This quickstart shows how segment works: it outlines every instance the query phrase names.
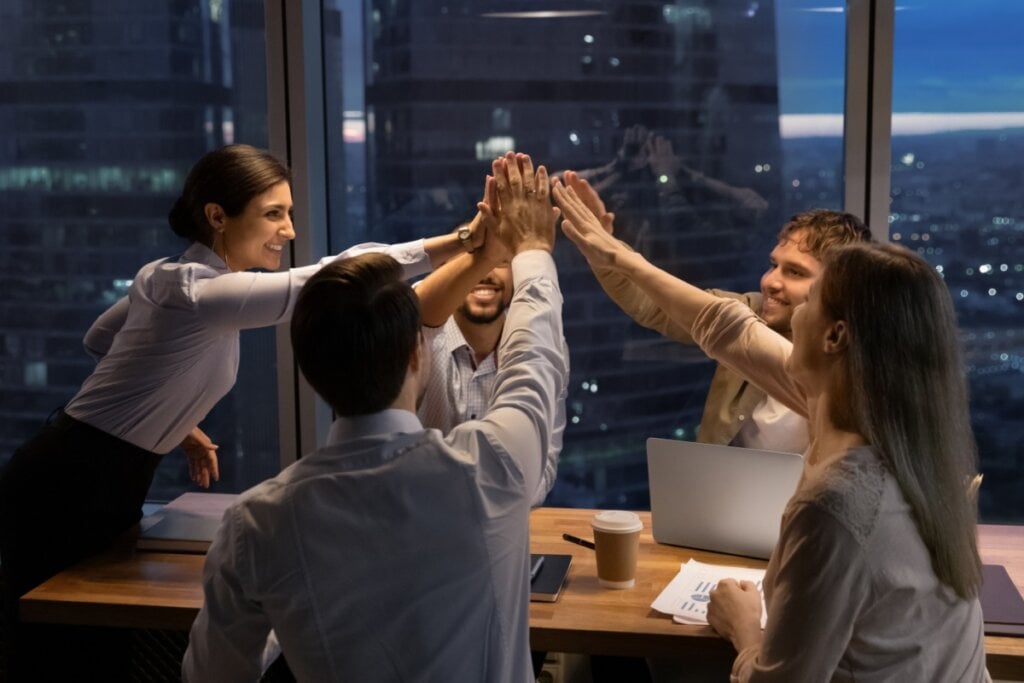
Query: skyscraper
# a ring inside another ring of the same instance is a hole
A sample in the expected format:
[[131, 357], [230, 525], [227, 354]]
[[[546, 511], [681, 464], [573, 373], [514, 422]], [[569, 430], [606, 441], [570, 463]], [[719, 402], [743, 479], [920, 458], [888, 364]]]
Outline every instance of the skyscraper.
[[[747, 291], [754, 289], [781, 218], [771, 207], [781, 197], [774, 17], [772, 2], [664, 2], [608, 0], [570, 3], [372, 0], [367, 11], [367, 127], [369, 216], [382, 241], [431, 234], [471, 217], [492, 158], [509, 149], [527, 152], [550, 169], [595, 169], [604, 196], [617, 215], [616, 233], [659, 265], [702, 285]], [[567, 429], [558, 483], [549, 503], [644, 505], [647, 499], [644, 441], [649, 435], [694, 439], [711, 370], [699, 351], [666, 342], [632, 324], [604, 294], [575, 250], [565, 243], [555, 250], [565, 297], [565, 327], [572, 363]], [[623, 145], [626, 130], [636, 125], [673, 143], [672, 179], [649, 163], [645, 145]]]
[[[6, 2], [0, 9], [0, 84], [7, 95], [0, 101], [0, 124], [5, 136], [0, 151], [0, 181], [5, 209], [0, 217], [0, 275], [3, 279], [0, 423], [0, 459], [5, 459], [52, 411], [66, 403], [94, 364], [82, 350], [82, 335], [101, 311], [125, 294], [137, 269], [150, 260], [179, 253], [187, 246], [171, 232], [165, 219], [191, 165], [209, 149], [237, 140], [266, 145], [266, 106], [262, 2], [235, 2], [229, 18], [228, 3], [205, 0], [146, 2], [128, 0]], [[209, 428], [231, 473], [231, 454], [244, 451], [240, 421], [276, 425], [273, 385], [242, 368], [241, 381], [251, 378], [268, 393], [268, 400], [241, 409], [231, 398], [218, 408]], [[161, 481], [170, 496], [182, 484], [183, 459], [174, 458]], [[265, 353], [272, 336], [247, 344], [255, 353]], [[276, 438], [265, 445], [276, 471]]]

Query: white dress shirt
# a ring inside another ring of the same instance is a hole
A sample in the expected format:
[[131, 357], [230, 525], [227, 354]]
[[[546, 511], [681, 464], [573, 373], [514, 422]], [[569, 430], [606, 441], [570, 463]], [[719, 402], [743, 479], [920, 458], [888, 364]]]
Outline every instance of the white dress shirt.
[[805, 419], [768, 394], [756, 405], [749, 418], [744, 422], [731, 444], [740, 447], [804, 454], [809, 444], [808, 423]]
[[[493, 352], [477, 365], [474, 352], [465, 339], [454, 317], [450, 317], [443, 326], [423, 329], [432, 351], [431, 373], [424, 396], [418, 411], [419, 418], [425, 427], [438, 429], [446, 435], [458, 424], [480, 418], [486, 411], [492, 399], [497, 367], [497, 355]], [[540, 506], [555, 483], [559, 458], [566, 424], [565, 404], [567, 385], [558, 401], [558, 408], [549, 446], [549, 452], [542, 480], [531, 502], [533, 506]], [[562, 352], [568, 363], [569, 354], [563, 338]]]
[[164, 454], [176, 447], [235, 383], [239, 359], [239, 330], [274, 325], [289, 320], [298, 293], [304, 283], [327, 262], [368, 252], [386, 252], [404, 266], [404, 278], [429, 272], [430, 265], [421, 240], [398, 245], [360, 244], [314, 264], [279, 272], [230, 272], [223, 260], [207, 247], [196, 242], [178, 258], [165, 258], [146, 265], [137, 274], [127, 295], [100, 316], [85, 336], [85, 347], [99, 359], [97, 366], [65, 409], [70, 416], [151, 452]]
[[545, 251], [529, 251], [512, 260], [516, 286], [500, 347], [494, 399], [483, 418], [458, 425], [446, 436], [433, 429], [424, 430], [415, 414], [399, 409], [334, 422], [326, 445], [245, 494], [226, 514], [203, 571], [205, 603], [193, 625], [183, 665], [184, 681], [252, 681], [260, 675], [260, 658], [268, 632], [274, 630], [295, 676], [299, 681], [453, 681], [529, 683], [533, 678], [529, 647], [529, 504], [544, 469], [557, 400], [568, 378], [562, 347], [561, 298], [553, 261]]

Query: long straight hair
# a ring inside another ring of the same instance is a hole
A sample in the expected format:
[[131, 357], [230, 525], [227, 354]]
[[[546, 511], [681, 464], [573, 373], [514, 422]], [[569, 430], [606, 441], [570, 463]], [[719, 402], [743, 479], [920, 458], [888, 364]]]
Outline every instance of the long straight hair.
[[976, 537], [977, 507], [967, 488], [977, 471], [977, 453], [969, 418], [968, 395], [954, 311], [947, 289], [935, 270], [922, 258], [903, 247], [878, 243], [844, 246], [828, 254], [820, 288], [823, 311], [833, 319], [847, 322], [850, 340], [838, 382], [830, 416], [837, 427], [857, 431], [865, 437], [889, 467], [911, 509], [920, 535], [929, 551], [936, 576], [964, 599], [977, 595], [981, 574]]

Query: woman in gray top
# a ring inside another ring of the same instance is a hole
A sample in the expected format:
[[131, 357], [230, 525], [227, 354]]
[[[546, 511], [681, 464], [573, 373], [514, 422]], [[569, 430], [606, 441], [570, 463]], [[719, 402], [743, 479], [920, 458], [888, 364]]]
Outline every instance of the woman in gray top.
[[768, 615], [763, 633], [759, 625], [761, 602], [754, 584], [725, 581], [713, 593], [708, 616], [710, 625], [732, 641], [739, 654], [732, 668], [732, 681], [986, 681], [982, 619], [979, 602], [980, 562], [976, 545], [976, 509], [967, 488], [976, 471], [976, 453], [968, 417], [967, 395], [952, 304], [942, 280], [923, 259], [901, 247], [879, 244], [846, 246], [829, 255], [820, 280], [794, 315], [792, 344], [769, 329], [743, 304], [717, 298], [670, 275], [618, 245], [600, 225], [600, 205], [585, 184], [554, 190], [565, 219], [563, 229], [592, 264], [615, 268], [632, 279], [696, 339], [703, 349], [810, 419], [811, 437], [803, 478], [784, 515], [778, 544], [770, 561], [764, 584]]

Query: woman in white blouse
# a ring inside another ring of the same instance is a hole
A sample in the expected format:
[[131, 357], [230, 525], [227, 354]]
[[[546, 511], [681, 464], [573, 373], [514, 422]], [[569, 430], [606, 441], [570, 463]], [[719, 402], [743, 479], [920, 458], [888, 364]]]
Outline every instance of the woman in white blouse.
[[714, 296], [670, 275], [621, 245], [602, 227], [603, 205], [584, 181], [567, 188], [556, 184], [553, 193], [564, 214], [563, 229], [592, 264], [616, 269], [632, 279], [715, 359], [726, 364], [810, 419], [811, 435], [803, 477], [786, 510], [764, 582], [767, 625], [760, 629], [761, 600], [754, 584], [725, 581], [712, 593], [708, 622], [737, 648], [732, 681], [986, 681], [982, 618], [979, 601], [980, 562], [976, 544], [976, 509], [967, 488], [976, 471], [976, 452], [969, 422], [967, 394], [952, 303], [941, 279], [926, 261], [904, 248], [886, 244], [850, 245], [831, 253], [808, 301], [794, 312], [792, 344], [772, 331], [745, 306]]
[[182, 255], [149, 263], [137, 273], [127, 296], [101, 315], [86, 335], [85, 346], [99, 361], [72, 400], [17, 451], [0, 476], [0, 554], [7, 584], [6, 611], [14, 612], [16, 597], [66, 566], [101, 549], [140, 518], [142, 504], [160, 458], [180, 444], [185, 450], [192, 479], [205, 488], [218, 477], [216, 448], [198, 424], [234, 384], [239, 364], [239, 330], [274, 325], [289, 320], [296, 296], [305, 281], [327, 261], [369, 251], [387, 252], [403, 266], [406, 278], [421, 274], [477, 241], [477, 236], [451, 234], [398, 245], [362, 244], [313, 265], [278, 272], [287, 243], [295, 237], [289, 170], [269, 153], [246, 145], [232, 145], [208, 153], [193, 167], [168, 218], [174, 232], [192, 242]]

